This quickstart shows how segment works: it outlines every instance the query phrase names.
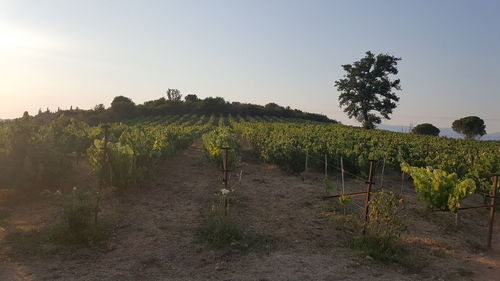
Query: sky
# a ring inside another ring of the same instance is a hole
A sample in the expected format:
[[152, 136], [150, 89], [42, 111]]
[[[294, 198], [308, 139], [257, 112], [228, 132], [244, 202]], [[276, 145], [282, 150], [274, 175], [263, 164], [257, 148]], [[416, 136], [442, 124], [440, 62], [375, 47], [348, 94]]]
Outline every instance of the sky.
[[88, 109], [99, 103], [109, 104], [116, 95], [124, 95], [139, 103], [164, 96], [167, 88], [177, 88], [184, 94], [196, 94], [200, 97], [221, 96], [227, 100], [260, 104], [272, 102], [306, 111], [321, 113], [347, 124], [357, 124], [355, 120], [350, 120], [338, 105], [338, 94], [333, 82], [344, 75], [341, 65], [351, 63], [363, 57], [366, 51], [390, 54], [402, 58], [398, 65], [401, 82], [400, 101], [390, 120], [383, 120], [386, 125], [407, 125], [428, 122], [440, 127], [450, 127], [453, 120], [473, 114], [484, 119], [489, 132], [500, 132], [500, 1], [421, 0], [365, 1], [222, 0], [136, 1], [50, 1], [0, 0], [0, 119], [20, 117], [24, 111], [34, 114], [40, 109], [66, 109], [71, 106]]

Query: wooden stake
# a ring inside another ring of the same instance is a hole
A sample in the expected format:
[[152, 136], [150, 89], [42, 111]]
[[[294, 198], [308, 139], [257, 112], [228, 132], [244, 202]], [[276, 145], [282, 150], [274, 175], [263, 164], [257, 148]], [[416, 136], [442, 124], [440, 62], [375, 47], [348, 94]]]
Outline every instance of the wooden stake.
[[[223, 181], [225, 189], [228, 189], [228, 172], [229, 170], [227, 169], [228, 165], [228, 149], [229, 151], [230, 147], [222, 147], [223, 151], [224, 151], [223, 166]], [[224, 195], [224, 215], [227, 216], [228, 210], [228, 202], [227, 195]]]
[[497, 174], [493, 176], [493, 183], [491, 195], [490, 204], [491, 204], [490, 211], [490, 217], [489, 224], [487, 245], [488, 249], [491, 249], [492, 242], [493, 228], [494, 222], [495, 206], [497, 193], [498, 179], [499, 175]]
[[383, 162], [381, 175], [380, 188], [384, 187], [383, 186], [384, 174], [386, 161], [384, 157], [384, 161]]
[[369, 212], [369, 208], [371, 193], [372, 185], [374, 184], [373, 181], [373, 173], [374, 163], [377, 161], [372, 159], [373, 160], [369, 160], [370, 162], [369, 172], [367, 184], [368, 184], [367, 189], [366, 199], [365, 204], [365, 221], [368, 222]]
[[343, 196], [345, 191], [344, 186], [344, 173], [343, 160], [342, 155], [340, 159], [341, 167], [341, 173], [342, 189], [342, 194]]
[[305, 170], [307, 173], [308, 167], [308, 150], [306, 150], [306, 154], [305, 165]]
[[325, 154], [325, 180], [327, 179], [328, 175], [328, 165], [327, 158], [327, 154]]
[[404, 182], [405, 173], [403, 170], [402, 175], [401, 186], [400, 195], [402, 198], [403, 194]]

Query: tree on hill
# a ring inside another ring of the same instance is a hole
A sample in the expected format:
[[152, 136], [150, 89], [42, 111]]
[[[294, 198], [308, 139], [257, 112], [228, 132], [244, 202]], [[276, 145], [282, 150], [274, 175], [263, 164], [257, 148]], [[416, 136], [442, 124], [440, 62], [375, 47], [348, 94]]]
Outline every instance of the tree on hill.
[[[398, 75], [397, 62], [402, 59], [386, 54], [381, 54], [375, 55], [369, 50], [364, 58], [351, 64], [342, 65], [342, 68], [347, 72], [342, 80], [335, 81], [335, 85], [340, 93], [339, 98], [340, 107], [343, 107], [349, 118], [355, 118], [362, 123], [363, 128], [368, 129], [374, 129], [377, 124], [381, 124], [381, 118], [390, 119], [389, 116], [397, 105], [399, 98], [393, 90], [401, 90], [400, 79], [391, 80], [390, 75]], [[376, 115], [374, 112], [378, 112], [381, 116]]]
[[185, 96], [185, 101], [188, 102], [195, 102], [199, 101], [199, 99], [196, 94], [190, 94]]
[[115, 114], [117, 119], [120, 120], [134, 117], [136, 109], [135, 104], [131, 99], [123, 96], [118, 96], [113, 99], [113, 100], [111, 104], [111, 111]]
[[96, 104], [98, 105], [94, 106], [93, 110], [96, 112], [104, 112], [105, 110], [105, 106], [102, 104]]
[[467, 139], [472, 139], [482, 136], [486, 134], [484, 120], [476, 116], [467, 116], [469, 117], [464, 117], [460, 119], [455, 120], [452, 124], [452, 129], [456, 132], [463, 135]]
[[423, 123], [418, 125], [411, 130], [411, 132], [415, 134], [424, 135], [439, 136], [440, 130], [440, 129], [429, 123]]
[[167, 95], [167, 99], [170, 101], [181, 101], [182, 97], [179, 90], [177, 89], [168, 89], [166, 93]]

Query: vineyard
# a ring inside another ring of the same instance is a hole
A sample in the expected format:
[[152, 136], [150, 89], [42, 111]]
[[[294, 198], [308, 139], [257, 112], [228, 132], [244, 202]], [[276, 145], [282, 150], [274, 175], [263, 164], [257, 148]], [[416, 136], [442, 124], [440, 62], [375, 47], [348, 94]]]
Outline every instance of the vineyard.
[[[62, 206], [72, 232], [97, 224], [97, 211], [106, 217], [106, 207], [102, 202], [118, 196], [124, 196], [160, 176], [158, 170], [198, 142], [209, 167], [203, 169], [193, 163], [193, 175], [204, 169], [211, 171], [206, 175], [218, 183], [202, 192], [209, 196], [207, 201], [214, 202], [207, 220], [211, 223], [200, 232], [218, 247], [234, 246], [235, 240], [251, 239], [244, 233], [239, 233], [232, 220], [245, 203], [240, 190], [245, 183], [246, 163], [242, 158], [255, 157], [261, 164], [277, 166], [288, 177], [295, 180], [299, 174], [303, 182], [308, 180], [319, 189], [310, 191], [318, 197], [341, 193], [339, 203], [321, 200], [317, 204], [335, 209], [332, 213], [344, 219], [351, 215], [357, 216], [359, 210], [347, 206], [358, 206], [363, 202], [343, 195], [348, 191], [360, 191], [368, 182], [375, 184], [371, 206], [365, 201], [371, 213], [366, 218], [367, 222], [351, 223], [370, 235], [383, 237], [384, 247], [388, 247], [393, 238], [398, 238], [405, 229], [399, 217], [400, 202], [416, 199], [430, 210], [456, 213], [468, 198], [475, 196], [486, 201], [496, 197], [492, 189], [492, 176], [500, 172], [500, 142], [453, 139], [364, 129], [335, 124], [272, 116], [236, 116], [186, 114], [142, 117], [131, 119], [123, 123], [113, 123], [108, 126], [93, 126], [62, 116], [47, 123], [38, 123], [26, 117], [0, 124], [0, 189], [5, 193], [26, 192], [55, 194], [64, 193], [70, 198]], [[87, 163], [94, 180], [90, 187], [64, 188], [65, 182], [80, 172], [81, 163]], [[220, 185], [221, 167], [225, 173], [225, 186]], [[224, 213], [216, 207], [224, 203]], [[354, 247], [367, 247], [357, 241]], [[252, 183], [261, 183], [260, 178], [254, 178]], [[412, 187], [403, 194], [403, 186]], [[306, 204], [300, 208], [313, 210]], [[377, 163], [371, 171], [370, 162]], [[381, 260], [394, 261], [383, 256]], [[375, 174], [376, 181], [369, 180]], [[230, 232], [235, 235], [223, 236]]]

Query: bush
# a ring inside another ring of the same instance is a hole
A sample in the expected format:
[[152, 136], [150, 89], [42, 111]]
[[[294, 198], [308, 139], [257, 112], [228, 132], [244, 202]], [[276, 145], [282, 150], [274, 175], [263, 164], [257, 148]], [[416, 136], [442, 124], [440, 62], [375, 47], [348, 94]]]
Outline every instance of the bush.
[[460, 206], [460, 202], [476, 190], [476, 185], [474, 180], [468, 178], [463, 180], [459, 179], [456, 173], [449, 174], [442, 170], [437, 169], [412, 167], [408, 165], [402, 165], [402, 170], [410, 175], [413, 179], [415, 185], [415, 189], [417, 193], [418, 199], [426, 203], [428, 207], [433, 209], [448, 210], [455, 212]]
[[83, 232], [89, 228], [95, 215], [96, 210], [97, 206], [96, 196], [92, 193], [75, 187], [72, 193], [64, 198], [62, 204], [62, 217], [64, 222], [69, 230], [74, 233], [78, 234]]
[[373, 194], [370, 200], [369, 211], [369, 218], [367, 226], [367, 233], [372, 236], [379, 237], [385, 240], [391, 240], [399, 237], [406, 228], [400, 216], [400, 207], [399, 200], [394, 192], [382, 190]]
[[240, 226], [238, 222], [233, 218], [229, 216], [217, 215], [212, 215], [202, 224], [199, 230], [199, 236], [200, 240], [207, 242], [214, 247], [218, 248], [222, 248], [230, 246], [232, 242], [239, 241], [243, 239], [243, 234]]
[[53, 254], [59, 251], [71, 249], [75, 247], [84, 247], [96, 245], [107, 240], [110, 236], [112, 228], [110, 223], [105, 222], [101, 219], [97, 225], [94, 221], [94, 217], [96, 210], [96, 198], [95, 194], [87, 190], [74, 188], [72, 192], [67, 195], [63, 195], [57, 190], [54, 194], [46, 190], [46, 195], [51, 196], [60, 208], [57, 219], [54, 223], [39, 229], [33, 229], [25, 231], [18, 231], [7, 234], [5, 240], [12, 245], [13, 254], [19, 254], [28, 256], [39, 255]]
[[350, 243], [353, 248], [360, 250], [365, 254], [371, 257], [375, 260], [386, 263], [393, 262], [402, 263], [406, 258], [406, 253], [399, 244], [399, 238], [406, 228], [400, 215], [399, 200], [393, 192], [387, 191], [380, 191], [373, 194], [370, 203], [369, 218], [368, 223], [364, 225], [364, 231], [360, 234], [354, 236]]

